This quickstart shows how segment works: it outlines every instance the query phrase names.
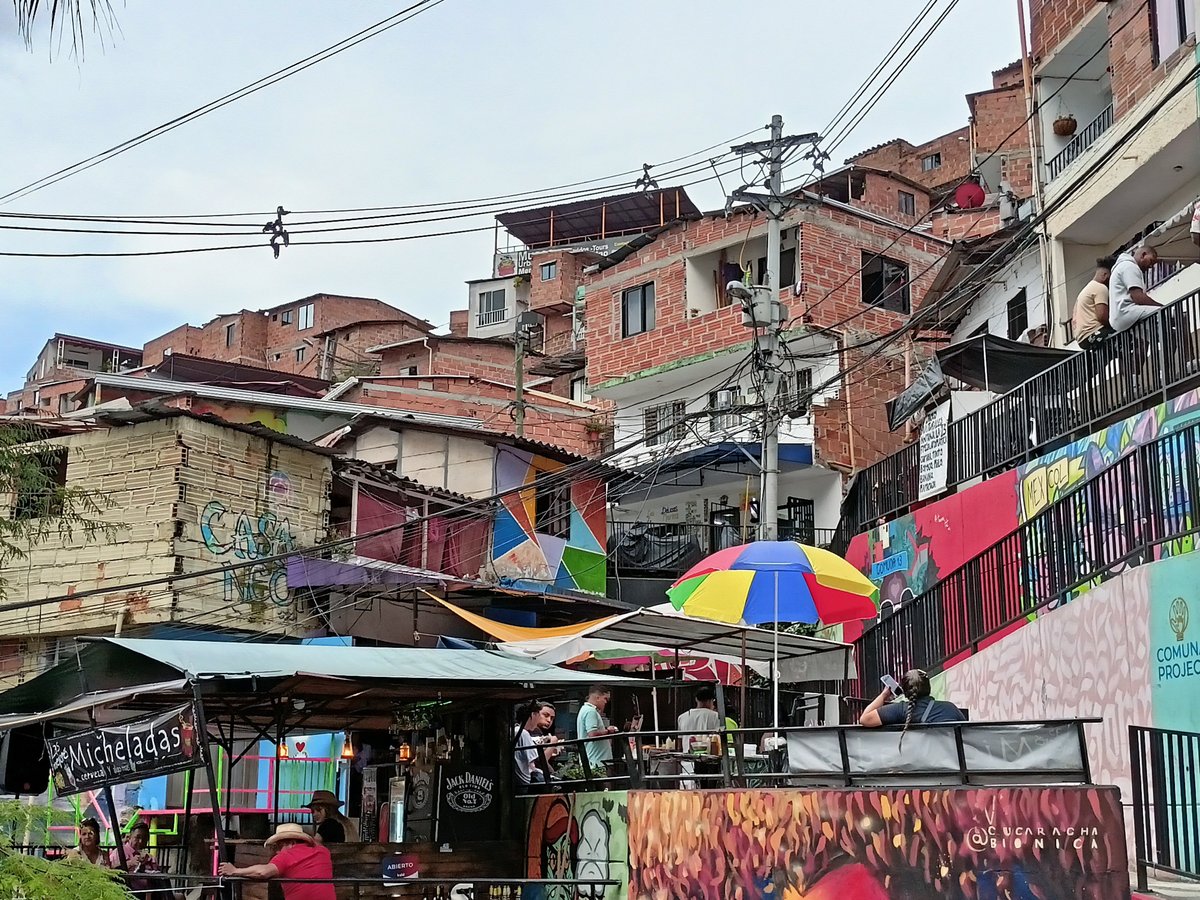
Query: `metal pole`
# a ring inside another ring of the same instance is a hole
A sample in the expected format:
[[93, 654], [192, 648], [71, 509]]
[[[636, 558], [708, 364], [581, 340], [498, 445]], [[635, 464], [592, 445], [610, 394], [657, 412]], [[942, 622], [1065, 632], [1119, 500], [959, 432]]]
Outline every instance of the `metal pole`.
[[102, 791], [109, 815], [116, 844], [116, 849], [120, 868], [122, 872], [128, 871], [128, 861], [126, 857], [122, 832], [117, 810], [110, 785], [105, 786]]
[[762, 353], [764, 393], [764, 428], [762, 444], [762, 475], [759, 519], [760, 539], [774, 541], [778, 536], [779, 430], [778, 399], [779, 378], [776, 369], [779, 360], [781, 315], [779, 296], [782, 201], [780, 197], [782, 190], [783, 119], [776, 114], [771, 121], [771, 146], [770, 150], [767, 252], [767, 286], [770, 290], [770, 322], [765, 333], [758, 338]]
[[773, 688], [773, 727], [778, 730], [779, 724], [778, 718], [779, 706], [779, 681], [780, 683], [778, 640], [779, 618], [779, 585], [778, 570], [774, 574], [774, 605], [773, 656], [772, 672], [773, 676], [772, 682]]
[[220, 816], [220, 803], [216, 776], [212, 762], [209, 737], [204, 707], [199, 690], [199, 685], [193, 683], [193, 695], [197, 728], [198, 746], [202, 751], [208, 784], [210, 803], [215, 829], [215, 837], [218, 848], [218, 857], [220, 861], [228, 861], [225, 839], [225, 825]]

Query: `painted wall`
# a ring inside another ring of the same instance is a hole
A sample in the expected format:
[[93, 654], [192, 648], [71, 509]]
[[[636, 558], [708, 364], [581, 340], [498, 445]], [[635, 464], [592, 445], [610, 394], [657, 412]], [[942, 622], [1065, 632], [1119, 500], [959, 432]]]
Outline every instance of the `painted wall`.
[[[1080, 483], [1104, 470], [1135, 448], [1200, 421], [1200, 391], [1191, 391], [1021, 466], [853, 538], [846, 558], [880, 586], [880, 605], [903, 604], [1037, 514]], [[1079, 522], [1080, 537], [1087, 538], [1095, 528], [1122, 534], [1122, 517], [1116, 514], [1102, 522]], [[1026, 548], [1022, 562], [1032, 570], [1028, 583], [1036, 583], [1036, 568], [1045, 557], [1041, 548]], [[1180, 516], [1191, 516], [1191, 499], [1181, 495], [1162, 499]], [[1157, 550], [1159, 558], [1194, 550], [1194, 540], [1187, 539]], [[1076, 597], [1121, 572], [1116, 568], [1073, 593]], [[857, 625], [846, 626], [844, 636], [851, 641], [861, 633]], [[1009, 589], [1022, 589], [1014, 571]]]
[[[1132, 795], [1127, 727], [1135, 725], [1194, 732], [1200, 731], [1200, 583], [1200, 556], [1189, 554], [1151, 563], [1125, 572], [947, 670], [935, 682], [935, 694], [970, 709], [974, 719], [1027, 720], [1102, 716], [1103, 722], [1087, 727], [1089, 751], [1095, 781], [1118, 786], [1127, 803]], [[1132, 815], [1127, 820], [1132, 847]]]
[[538, 900], [625, 900], [628, 896], [629, 869], [628, 796], [624, 791], [546, 795], [535, 799], [530, 805], [526, 835], [526, 877], [536, 879], [580, 879], [613, 880], [621, 884], [605, 888], [586, 886], [576, 889], [568, 885], [546, 888]]
[[685, 897], [695, 900], [757, 900], [763, 898], [826, 900], [885, 900], [889, 898], [1013, 898], [1049, 900], [1083, 897], [1104, 900], [1130, 897], [1119, 798], [1115, 789], [1091, 787], [864, 791], [839, 789], [797, 790], [636, 792], [628, 795], [630, 898], [634, 900]]
[[533, 591], [574, 590], [604, 595], [606, 588], [606, 536], [607, 493], [604, 479], [589, 477], [571, 480], [569, 490], [569, 532], [564, 538], [536, 531], [537, 494], [533, 486], [537, 476], [562, 469], [562, 463], [516, 448], [500, 446], [496, 450], [495, 489], [497, 493], [523, 487], [529, 489], [503, 495], [496, 511], [490, 568], [497, 578], [514, 586]]

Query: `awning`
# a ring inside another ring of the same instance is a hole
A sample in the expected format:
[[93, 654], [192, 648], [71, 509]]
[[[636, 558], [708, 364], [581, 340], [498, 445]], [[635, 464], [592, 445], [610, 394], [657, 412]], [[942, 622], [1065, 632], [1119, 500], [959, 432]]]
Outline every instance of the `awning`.
[[[740, 665], [744, 646], [746, 661], [761, 674], [769, 670], [777, 642], [780, 675], [784, 681], [840, 680], [853, 677], [853, 648], [848, 644], [768, 630], [751, 626], [733, 625], [687, 616], [674, 611], [669, 603], [650, 609], [640, 609], [621, 615], [576, 626], [572, 634], [568, 629], [507, 628], [524, 632], [522, 636], [508, 639], [501, 648], [546, 663], [562, 663], [590, 652], [626, 650], [650, 653], [668, 652], [690, 654]], [[443, 602], [446, 607], [495, 637], [497, 624]]]
[[498, 222], [513, 236], [532, 249], [573, 244], [580, 241], [650, 230], [674, 219], [698, 215], [699, 211], [682, 188], [668, 188], [657, 191], [643, 191], [503, 213], [496, 216]]
[[565, 626], [544, 628], [508, 625], [468, 611], [426, 592], [422, 592], [438, 603], [481, 631], [502, 642], [517, 642], [538, 639], [562, 640], [576, 636], [604, 623], [611, 621], [614, 616]]
[[291, 556], [286, 560], [287, 582], [290, 587], [337, 586], [363, 586], [376, 584], [383, 586], [454, 583], [462, 580], [449, 575], [389, 562], [354, 556], [346, 560], [333, 560], [296, 556]]
[[1200, 202], [1200, 197], [1197, 197], [1148, 235], [1143, 242], [1157, 249], [1160, 259], [1196, 261], [1200, 253], [1192, 239], [1191, 225], [1195, 209]]
[[312, 731], [388, 728], [394, 702], [436, 699], [524, 699], [541, 692], [560, 691], [580, 696], [593, 681], [628, 686], [643, 684], [640, 680], [573, 671], [495, 650], [460, 653], [428, 648], [365, 647], [239, 642], [105, 638], [81, 644], [78, 656], [0, 695], [0, 729], [34, 716], [85, 725], [93, 708], [99, 725], [109, 724], [139, 712], [160, 710], [182, 702], [197, 685], [212, 720], [236, 721], [239, 730], [265, 727], [276, 721], [279, 700], [290, 699], [295, 721]]
[[887, 402], [890, 429], [895, 430], [939, 392], [947, 379], [954, 379], [979, 389], [1001, 394], [1008, 392], [1073, 355], [1074, 351], [1040, 347], [1005, 339], [985, 333], [938, 350], [934, 358], [914, 383], [898, 396]]

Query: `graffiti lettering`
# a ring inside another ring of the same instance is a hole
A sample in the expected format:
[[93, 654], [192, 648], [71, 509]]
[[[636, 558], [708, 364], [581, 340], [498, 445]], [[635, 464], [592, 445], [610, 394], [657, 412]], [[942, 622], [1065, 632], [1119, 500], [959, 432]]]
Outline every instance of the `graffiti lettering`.
[[[206, 549], [217, 557], [229, 557], [238, 562], [265, 559], [294, 551], [297, 547], [289, 520], [268, 512], [257, 515], [244, 511], [232, 516], [222, 501], [214, 500], [207, 503], [200, 515], [200, 533]], [[255, 565], [226, 569], [224, 577], [224, 600], [231, 602], [269, 602], [282, 607], [290, 602], [290, 593], [287, 584], [285, 561], [271, 559]]]

